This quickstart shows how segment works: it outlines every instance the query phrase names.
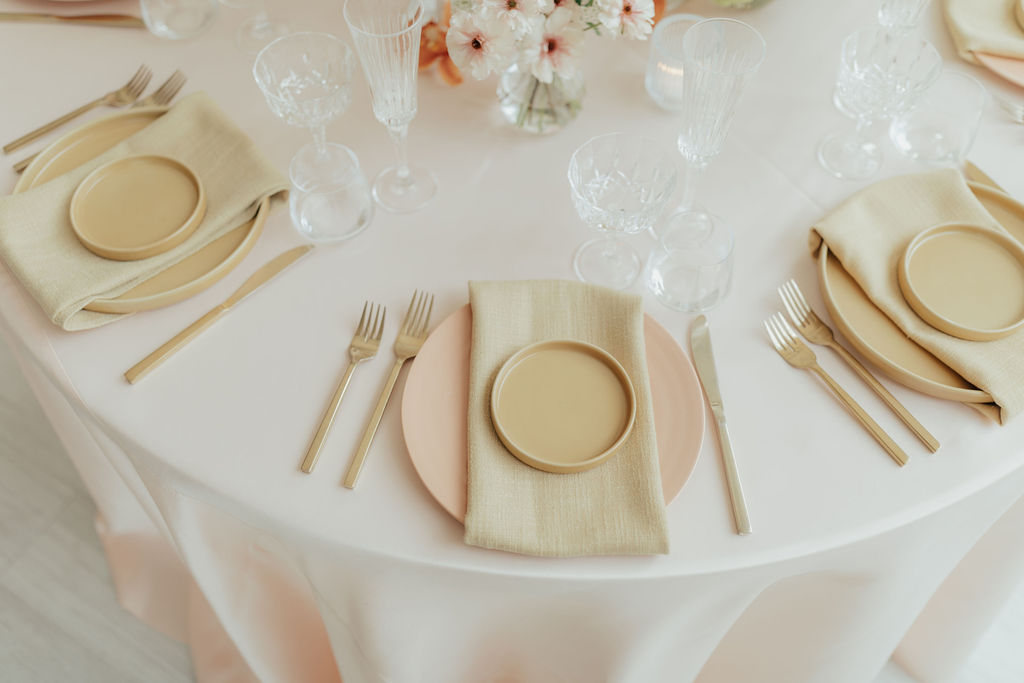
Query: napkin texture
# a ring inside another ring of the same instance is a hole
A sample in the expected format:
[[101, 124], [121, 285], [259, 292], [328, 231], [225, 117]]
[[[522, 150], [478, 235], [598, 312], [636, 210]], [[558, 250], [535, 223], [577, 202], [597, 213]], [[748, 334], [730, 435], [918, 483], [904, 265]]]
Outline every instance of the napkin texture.
[[[270, 195], [275, 206], [286, 198], [288, 183], [282, 174], [267, 160], [245, 133], [233, 124], [206, 93], [189, 95], [151, 124], [90, 162], [25, 192], [0, 199], [0, 256], [55, 324], [68, 331], [93, 328], [119, 319], [122, 315], [83, 311], [83, 307], [95, 298], [117, 296], [196, 251], [254, 216], [260, 199]], [[111, 159], [138, 154], [157, 154], [174, 158], [191, 167], [203, 184], [207, 194], [208, 208], [201, 226], [181, 245], [160, 255], [137, 261], [114, 261], [93, 254], [78, 241], [72, 230], [69, 214], [70, 199], [78, 185], [92, 170]]]
[[944, 8], [947, 25], [960, 57], [971, 63], [979, 63], [973, 53], [977, 51], [1001, 56], [1024, 59], [1024, 31], [1017, 22], [1015, 15], [1015, 4], [1018, 0], [945, 0]]
[[[668, 553], [669, 542], [656, 445], [644, 340], [641, 298], [576, 282], [544, 280], [504, 282], [471, 282], [469, 287], [473, 318], [468, 421], [468, 506], [465, 521], [465, 541], [472, 545], [539, 556]], [[632, 433], [616, 455], [593, 469], [573, 474], [548, 474], [524, 464], [507, 451], [493, 429], [490, 417], [490, 393], [497, 371], [512, 354], [528, 344], [549, 339], [572, 339], [594, 344], [609, 352], [622, 364], [634, 385], [637, 401], [637, 415]]]
[[823, 218], [811, 230], [810, 248], [816, 258], [822, 239], [876, 306], [898, 325], [908, 337], [930, 352], [971, 383], [991, 394], [999, 409], [999, 420], [1004, 423], [1024, 409], [1024, 330], [998, 340], [981, 342], [962, 340], [933, 328], [917, 316], [903, 298], [898, 283], [898, 265], [908, 244], [921, 231], [936, 224], [965, 221], [1006, 232], [974, 196], [958, 171], [947, 169], [892, 178], [877, 183], [855, 194]]

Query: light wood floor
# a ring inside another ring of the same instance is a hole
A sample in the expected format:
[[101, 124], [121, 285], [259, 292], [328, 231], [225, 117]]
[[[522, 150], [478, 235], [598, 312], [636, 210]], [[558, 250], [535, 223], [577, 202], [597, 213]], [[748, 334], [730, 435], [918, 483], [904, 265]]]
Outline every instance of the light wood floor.
[[[27, 386], [22, 379], [6, 345], [0, 339], [0, 682], [12, 683], [179, 683], [193, 680], [187, 649], [138, 621], [119, 607], [110, 581], [107, 565], [93, 527], [93, 504]], [[962, 678], [962, 683], [1024, 683], [1024, 592], [1022, 588], [978, 648]], [[914, 683], [899, 667], [891, 663], [874, 683]]]

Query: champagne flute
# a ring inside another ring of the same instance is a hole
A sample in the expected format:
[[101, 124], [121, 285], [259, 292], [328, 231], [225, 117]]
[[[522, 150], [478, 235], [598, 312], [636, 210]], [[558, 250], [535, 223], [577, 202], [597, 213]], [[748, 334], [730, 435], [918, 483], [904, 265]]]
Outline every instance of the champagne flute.
[[424, 19], [424, 9], [421, 0], [347, 0], [343, 12], [371, 91], [374, 115], [387, 129], [396, 147], [398, 163], [381, 171], [373, 181], [373, 196], [382, 208], [395, 212], [410, 212], [420, 209], [436, 195], [437, 184], [433, 174], [425, 168], [409, 165], [407, 151], [408, 127], [417, 112], [417, 75], [421, 26]]

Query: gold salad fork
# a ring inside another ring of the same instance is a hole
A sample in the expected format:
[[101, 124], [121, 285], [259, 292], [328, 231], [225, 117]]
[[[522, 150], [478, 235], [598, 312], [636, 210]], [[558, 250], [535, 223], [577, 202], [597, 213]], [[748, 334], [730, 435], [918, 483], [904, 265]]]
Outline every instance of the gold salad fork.
[[394, 345], [395, 362], [382, 390], [375, 408], [367, 425], [354, 457], [343, 482], [344, 486], [351, 489], [355, 487], [367, 454], [403, 364], [418, 353], [426, 338], [433, 305], [433, 295], [425, 292], [416, 291], [413, 296], [398, 336]]
[[150, 81], [152, 73], [148, 66], [142, 65], [125, 85], [98, 98], [61, 117], [42, 126], [30, 132], [7, 144], [3, 149], [4, 153], [9, 153], [33, 141], [85, 113], [99, 106], [121, 107], [136, 101]]
[[[131, 108], [135, 108], [147, 106], [163, 106], [170, 103], [188, 79], [180, 70], [176, 70], [171, 76], [152, 93], [146, 97], [136, 101]], [[23, 172], [39, 153], [37, 153], [14, 164], [13, 168], [18, 173]]]
[[323, 443], [331, 427], [356, 365], [376, 356], [381, 341], [387, 309], [367, 301], [364, 306], [356, 331], [349, 346], [350, 361], [323, 416], [319, 426], [308, 449], [300, 468], [302, 472], [311, 473], [316, 465]]
[[799, 338], [796, 332], [780, 313], [776, 313], [764, 323], [772, 344], [779, 354], [793, 367], [810, 370], [822, 378], [847, 410], [856, 417], [865, 428], [886, 451], [897, 464], [902, 467], [907, 463], [908, 457], [892, 439], [884, 431], [831, 376], [818, 365], [815, 354]]
[[938, 441], [885, 386], [880, 383], [857, 359], [835, 340], [833, 330], [822, 321], [810, 307], [796, 282], [792, 278], [777, 289], [792, 322], [808, 341], [832, 348], [868, 385], [893, 411], [899, 418], [932, 452], [936, 452], [940, 445]]

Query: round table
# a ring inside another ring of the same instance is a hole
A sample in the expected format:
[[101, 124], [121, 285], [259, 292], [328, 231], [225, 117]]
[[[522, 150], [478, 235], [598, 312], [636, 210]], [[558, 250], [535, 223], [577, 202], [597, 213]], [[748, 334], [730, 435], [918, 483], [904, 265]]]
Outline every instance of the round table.
[[[736, 15], [757, 27], [768, 41], [768, 58], [743, 98], [728, 140], [698, 189], [699, 199], [736, 228], [734, 291], [710, 317], [724, 401], [755, 533], [743, 538], [734, 534], [717, 443], [709, 431], [694, 473], [668, 511], [671, 554], [654, 557], [531, 558], [466, 546], [460, 526], [430, 497], [407, 458], [398, 407], [404, 372], [355, 491], [339, 485], [384, 377], [397, 324], [392, 321], [377, 360], [358, 368], [314, 475], [297, 468], [346, 360], [346, 348], [366, 298], [402, 311], [417, 287], [436, 293], [435, 322], [466, 303], [468, 280], [572, 278], [571, 254], [591, 234], [575, 215], [564, 173], [573, 149], [594, 135], [616, 130], [641, 132], [672, 147], [677, 120], [651, 103], [642, 86], [648, 43], [588, 39], [586, 65], [588, 91], [579, 119], [556, 135], [532, 138], [497, 121], [493, 79], [450, 88], [429, 72], [419, 78], [419, 113], [410, 131], [410, 158], [433, 169], [441, 187], [435, 202], [416, 214], [378, 213], [369, 229], [351, 242], [318, 248], [134, 387], [123, 381], [122, 372], [233, 292], [258, 266], [301, 241], [284, 211], [273, 215], [252, 253], [220, 283], [182, 303], [84, 332], [67, 333], [53, 327], [5, 267], [0, 267], [0, 328], [97, 504], [97, 522], [123, 605], [162, 631], [190, 642], [199, 681], [505, 681], [871, 681], [891, 655], [922, 681], [950, 680], [1024, 571], [1024, 420], [999, 426], [964, 405], [934, 399], [882, 379], [943, 444], [930, 455], [831, 352], [820, 350], [819, 359], [907, 450], [911, 464], [900, 470], [809, 374], [793, 371], [771, 348], [761, 322], [781, 306], [774, 289], [793, 276], [820, 314], [824, 311], [806, 241], [810, 224], [863, 184], [834, 180], [815, 161], [815, 143], [831, 129], [848, 124], [830, 102], [840, 42], [851, 29], [874, 22], [873, 4], [782, 0]], [[225, 13], [210, 32], [186, 44], [163, 42], [142, 31], [25, 25], [3, 42], [21, 66], [0, 76], [3, 91], [21, 95], [0, 116], [2, 136], [12, 138], [145, 60], [161, 79], [178, 67], [190, 77], [186, 91], [206, 90], [282, 169], [308, 134], [285, 126], [268, 110], [250, 74], [251, 58], [231, 45], [238, 13]], [[329, 128], [329, 139], [351, 145], [370, 176], [392, 161], [393, 150], [359, 75], [352, 109]], [[971, 159], [1015, 195], [1024, 197], [1024, 178], [1014, 172], [1021, 128], [992, 108], [985, 113]], [[936, 5], [921, 27], [952, 69], [969, 70], [992, 88], [1010, 87], [957, 58]], [[291, 27], [347, 34], [338, 2], [289, 9]], [[683, 343], [692, 317], [670, 311], [645, 294], [646, 310]], [[890, 150], [880, 177], [922, 170]], [[729, 14], [697, 1], [686, 12]]]

